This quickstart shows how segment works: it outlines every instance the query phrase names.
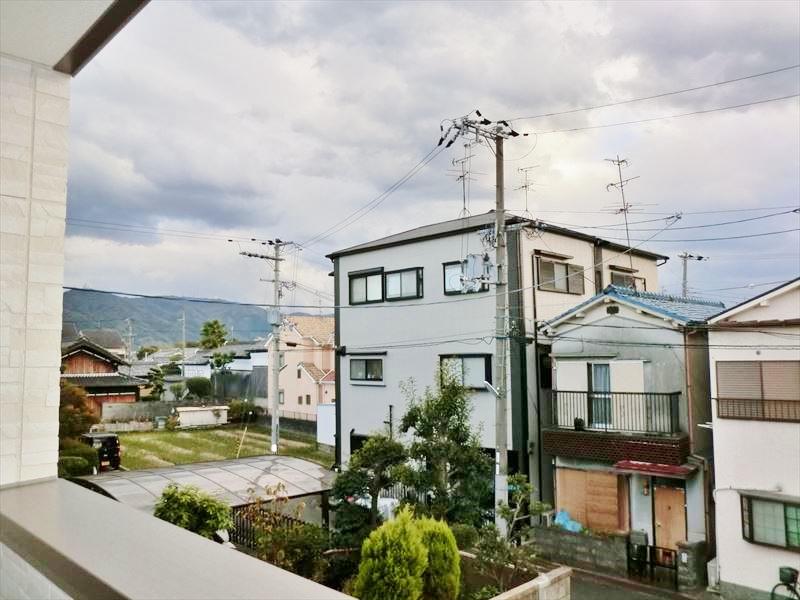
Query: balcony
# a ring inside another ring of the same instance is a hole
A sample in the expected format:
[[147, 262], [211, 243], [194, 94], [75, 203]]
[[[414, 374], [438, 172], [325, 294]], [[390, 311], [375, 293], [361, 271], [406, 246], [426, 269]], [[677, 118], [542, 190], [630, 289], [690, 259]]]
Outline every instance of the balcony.
[[551, 398], [550, 413], [552, 417], [550, 425], [554, 428], [637, 434], [679, 434], [679, 406], [680, 392], [666, 393], [629, 393], [609, 392], [561, 391], [553, 390]]
[[800, 423], [800, 400], [776, 400], [754, 399], [720, 398], [716, 398], [717, 410], [717, 417], [723, 419], [756, 420], [762, 421], [791, 422]]
[[628, 460], [671, 465], [682, 465], [688, 456], [690, 447], [688, 435], [681, 432], [679, 419], [680, 393], [597, 393], [570, 391], [553, 391], [548, 408], [550, 418], [543, 414], [544, 429], [542, 436], [543, 451], [552, 456], [614, 462]]

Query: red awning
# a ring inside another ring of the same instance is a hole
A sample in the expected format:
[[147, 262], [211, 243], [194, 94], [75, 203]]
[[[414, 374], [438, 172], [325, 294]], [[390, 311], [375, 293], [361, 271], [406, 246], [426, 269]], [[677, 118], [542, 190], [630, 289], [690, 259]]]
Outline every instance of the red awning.
[[662, 477], [682, 479], [687, 479], [697, 470], [697, 466], [688, 464], [680, 465], [671, 465], [656, 463], [627, 460], [623, 460], [614, 464], [614, 468], [617, 473], [626, 474], [645, 474]]

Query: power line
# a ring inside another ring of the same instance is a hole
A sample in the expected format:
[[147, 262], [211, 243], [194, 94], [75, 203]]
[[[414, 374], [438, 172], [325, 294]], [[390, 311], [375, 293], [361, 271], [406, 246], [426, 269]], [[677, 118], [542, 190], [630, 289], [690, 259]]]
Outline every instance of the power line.
[[581, 112], [605, 108], [671, 96], [729, 84], [742, 81], [766, 76], [778, 73], [800, 68], [800, 64], [798, 64], [727, 80], [656, 94], [648, 96], [634, 98], [597, 105], [572, 109], [568, 109], [556, 112], [544, 113], [531, 116], [506, 119], [508, 121], [531, 120], [540, 118], [556, 116]]
[[[789, 229], [770, 232], [733, 236], [710, 238], [671, 239], [660, 239], [655, 242], [657, 243], [663, 243], [678, 242], [676, 243], [692, 242], [723, 241], [768, 236], [800, 231], [800, 228], [792, 228], [794, 229]], [[603, 239], [625, 241], [626, 238], [614, 237], [607, 237]], [[650, 241], [649, 239], [645, 240], [631, 239], [631, 241]]]
[[742, 108], [790, 99], [800, 97], [800, 93], [758, 100], [739, 104], [675, 114], [621, 122], [579, 127], [548, 130], [528, 133], [533, 134], [546, 134], [576, 132], [581, 131], [608, 128], [627, 125], [637, 124], [670, 119], [717, 112]]
[[[687, 211], [679, 210], [668, 212], [646, 211], [642, 211], [637, 214], [654, 215], [658, 214], [668, 216], [679, 212], [683, 215], [692, 215], [713, 214], [743, 212], [751, 212], [769, 210], [792, 209], [799, 207], [795, 204], [793, 205], [787, 205], [764, 207], [713, 210], [709, 211]], [[589, 214], [593, 215], [610, 214], [608, 210], [600, 211], [585, 211], [563, 210], [537, 210], [538, 213], [577, 214]], [[522, 212], [522, 209], [505, 209], [510, 212]]]

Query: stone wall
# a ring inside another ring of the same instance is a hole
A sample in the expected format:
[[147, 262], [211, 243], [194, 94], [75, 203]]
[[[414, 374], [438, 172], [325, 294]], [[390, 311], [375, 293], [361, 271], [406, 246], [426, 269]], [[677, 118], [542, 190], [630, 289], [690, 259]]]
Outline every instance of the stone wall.
[[559, 563], [623, 577], [627, 576], [627, 536], [618, 534], [602, 535], [569, 532], [558, 527], [544, 527], [538, 526], [533, 528], [532, 535], [537, 556]]
[[560, 567], [546, 573], [541, 574], [535, 579], [495, 596], [492, 600], [571, 600], [571, 569], [564, 567]]
[[680, 591], [688, 591], [697, 589], [706, 586], [707, 580], [707, 547], [706, 542], [697, 542], [687, 543], [678, 543], [678, 585]]
[[0, 270], [0, 420], [0, 484], [57, 476], [60, 344], [68, 156], [68, 133], [70, 77], [41, 66], [2, 55], [0, 59]]

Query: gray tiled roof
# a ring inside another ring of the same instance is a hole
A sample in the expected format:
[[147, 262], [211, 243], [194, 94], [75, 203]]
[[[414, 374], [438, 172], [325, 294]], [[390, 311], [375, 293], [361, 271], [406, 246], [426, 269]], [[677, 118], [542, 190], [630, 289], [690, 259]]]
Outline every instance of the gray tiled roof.
[[146, 380], [117, 373], [112, 374], [84, 375], [70, 376], [72, 375], [61, 375], [64, 380], [85, 389], [89, 388], [106, 387], [136, 387], [147, 384]]
[[105, 329], [90, 329], [81, 331], [81, 335], [92, 342], [102, 347], [110, 350], [113, 349], [125, 348], [126, 345], [118, 331], [113, 329], [103, 328]]

